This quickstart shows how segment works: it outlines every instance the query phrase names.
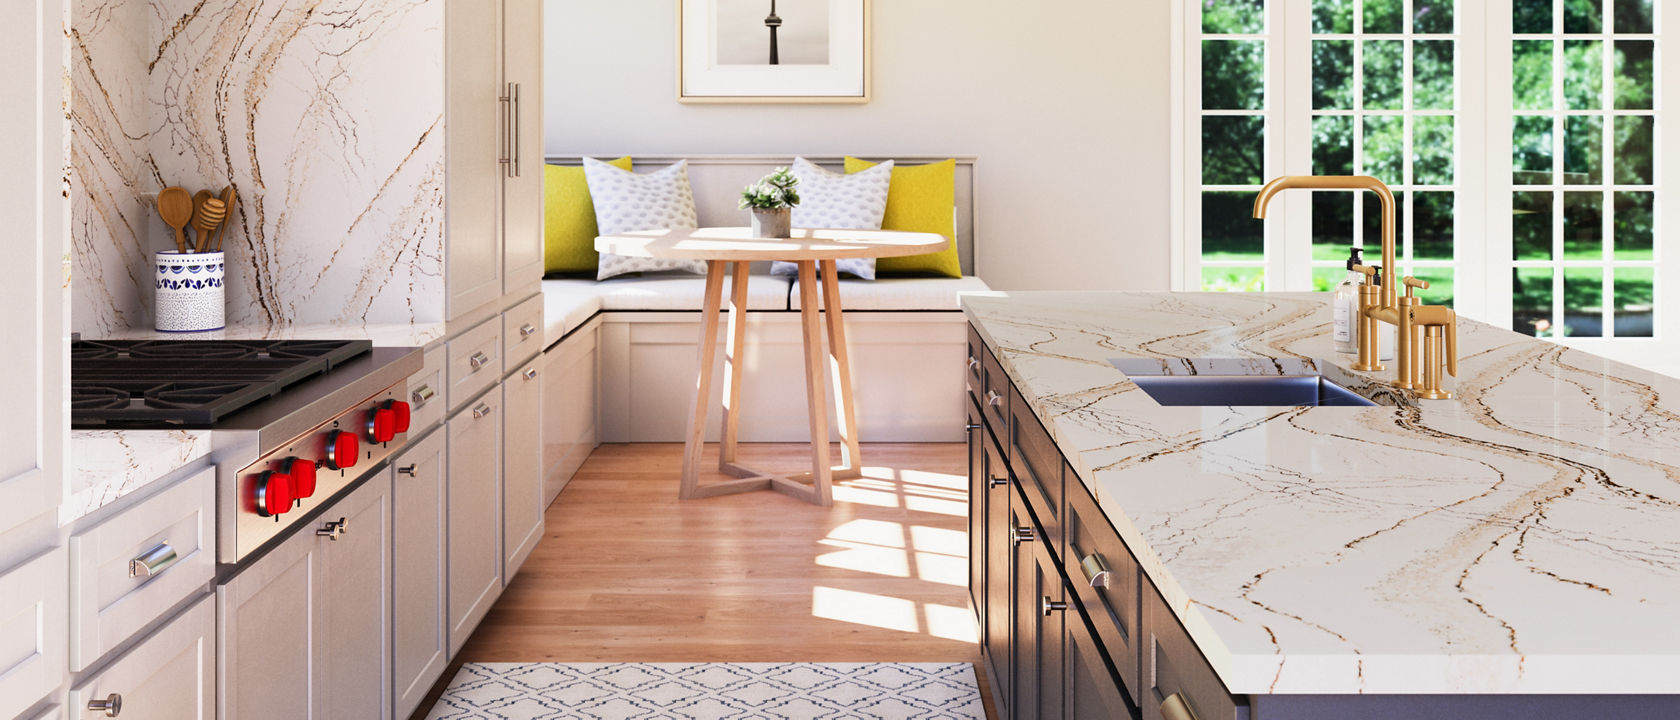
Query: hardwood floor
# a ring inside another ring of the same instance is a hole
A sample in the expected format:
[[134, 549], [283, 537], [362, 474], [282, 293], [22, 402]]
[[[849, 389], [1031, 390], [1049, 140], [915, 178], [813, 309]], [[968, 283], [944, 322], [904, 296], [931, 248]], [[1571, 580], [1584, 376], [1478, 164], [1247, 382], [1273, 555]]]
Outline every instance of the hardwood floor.
[[[462, 662], [883, 661], [976, 662], [980, 659], [966, 587], [966, 450], [961, 444], [871, 444], [862, 446], [864, 477], [835, 482], [833, 507], [823, 508], [771, 491], [687, 501], [677, 499], [683, 447], [679, 444], [603, 445], [593, 453], [546, 514], [546, 535], [421, 708], [421, 718]], [[741, 461], [772, 471], [809, 467], [809, 445], [740, 445]], [[704, 467], [716, 468], [715, 447], [708, 448]], [[711, 472], [701, 482], [726, 479]]]

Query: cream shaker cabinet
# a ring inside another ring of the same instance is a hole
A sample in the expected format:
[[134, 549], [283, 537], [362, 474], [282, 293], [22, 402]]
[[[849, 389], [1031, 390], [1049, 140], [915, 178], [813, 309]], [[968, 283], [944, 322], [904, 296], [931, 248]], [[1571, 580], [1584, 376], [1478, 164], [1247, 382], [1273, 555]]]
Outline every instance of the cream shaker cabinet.
[[448, 600], [450, 656], [458, 652], [500, 593], [502, 587], [501, 522], [501, 446], [502, 394], [494, 388], [473, 400], [448, 420], [447, 535]]
[[218, 716], [223, 720], [274, 718], [327, 720], [333, 718], [390, 718], [389, 685], [391, 515], [389, 474], [378, 474], [322, 512], [312, 525], [290, 537], [217, 590], [220, 651], [218, 655]]
[[538, 283], [542, 274], [542, 116], [541, 61], [542, 25], [540, 0], [450, 0], [446, 5], [445, 57], [446, 195], [447, 199], [446, 242], [447, 314], [452, 319], [490, 303], [510, 291]]
[[540, 358], [534, 358], [502, 382], [504, 401], [503, 517], [504, 536], [503, 541], [504, 584], [510, 581], [543, 536], [545, 503], [543, 487], [540, 425], [542, 421]]
[[440, 429], [411, 444], [392, 464], [394, 471], [392, 494], [393, 522], [392, 658], [394, 718], [409, 717], [445, 669], [449, 659], [448, 627], [446, 611], [447, 567], [447, 527], [446, 504], [447, 432]]
[[209, 720], [215, 711], [214, 704], [215, 605], [209, 597], [205, 597], [102, 670], [79, 684], [70, 694], [70, 707], [80, 709], [83, 717], [120, 717], [126, 720]]

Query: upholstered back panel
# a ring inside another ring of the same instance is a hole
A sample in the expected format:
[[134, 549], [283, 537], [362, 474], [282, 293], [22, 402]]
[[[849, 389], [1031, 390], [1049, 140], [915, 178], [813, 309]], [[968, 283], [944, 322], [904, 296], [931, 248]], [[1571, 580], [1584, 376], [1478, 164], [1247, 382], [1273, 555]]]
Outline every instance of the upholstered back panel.
[[[743, 226], [749, 224], [746, 212], [737, 208], [740, 189], [778, 167], [792, 164], [792, 156], [707, 155], [682, 157], [668, 156], [645, 156], [632, 153], [637, 173], [657, 170], [682, 159], [689, 160], [691, 180], [701, 226]], [[978, 184], [976, 158], [972, 156], [956, 156], [956, 240], [964, 275], [974, 275], [979, 235], [977, 224], [976, 200]], [[914, 165], [945, 160], [952, 156], [898, 156], [894, 157], [860, 156], [870, 160], [894, 160], [901, 165]], [[838, 172], [844, 172], [842, 157], [807, 155], [807, 159], [825, 168]], [[576, 166], [581, 164], [580, 156], [551, 156], [546, 159], [551, 164]]]

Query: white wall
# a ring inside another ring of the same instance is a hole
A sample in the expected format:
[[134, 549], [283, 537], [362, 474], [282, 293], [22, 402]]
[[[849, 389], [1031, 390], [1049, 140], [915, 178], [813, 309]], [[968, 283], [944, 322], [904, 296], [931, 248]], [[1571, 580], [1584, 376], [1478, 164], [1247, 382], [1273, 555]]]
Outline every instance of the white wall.
[[727, 154], [979, 155], [981, 274], [994, 288], [1166, 290], [1169, 280], [1170, 4], [1164, 0], [1073, 0], [1051, 3], [1022, 0], [874, 0], [874, 85], [872, 102], [863, 106], [686, 105], [676, 102], [676, 4], [674, 0], [547, 0], [546, 145], [550, 155]]

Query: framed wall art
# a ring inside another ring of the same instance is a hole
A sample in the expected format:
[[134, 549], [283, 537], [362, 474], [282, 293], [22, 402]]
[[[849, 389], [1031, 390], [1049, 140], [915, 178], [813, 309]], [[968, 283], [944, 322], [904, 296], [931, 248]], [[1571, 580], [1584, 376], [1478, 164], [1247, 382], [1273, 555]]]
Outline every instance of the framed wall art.
[[678, 100], [690, 103], [867, 103], [870, 90], [870, 0], [678, 0]]

